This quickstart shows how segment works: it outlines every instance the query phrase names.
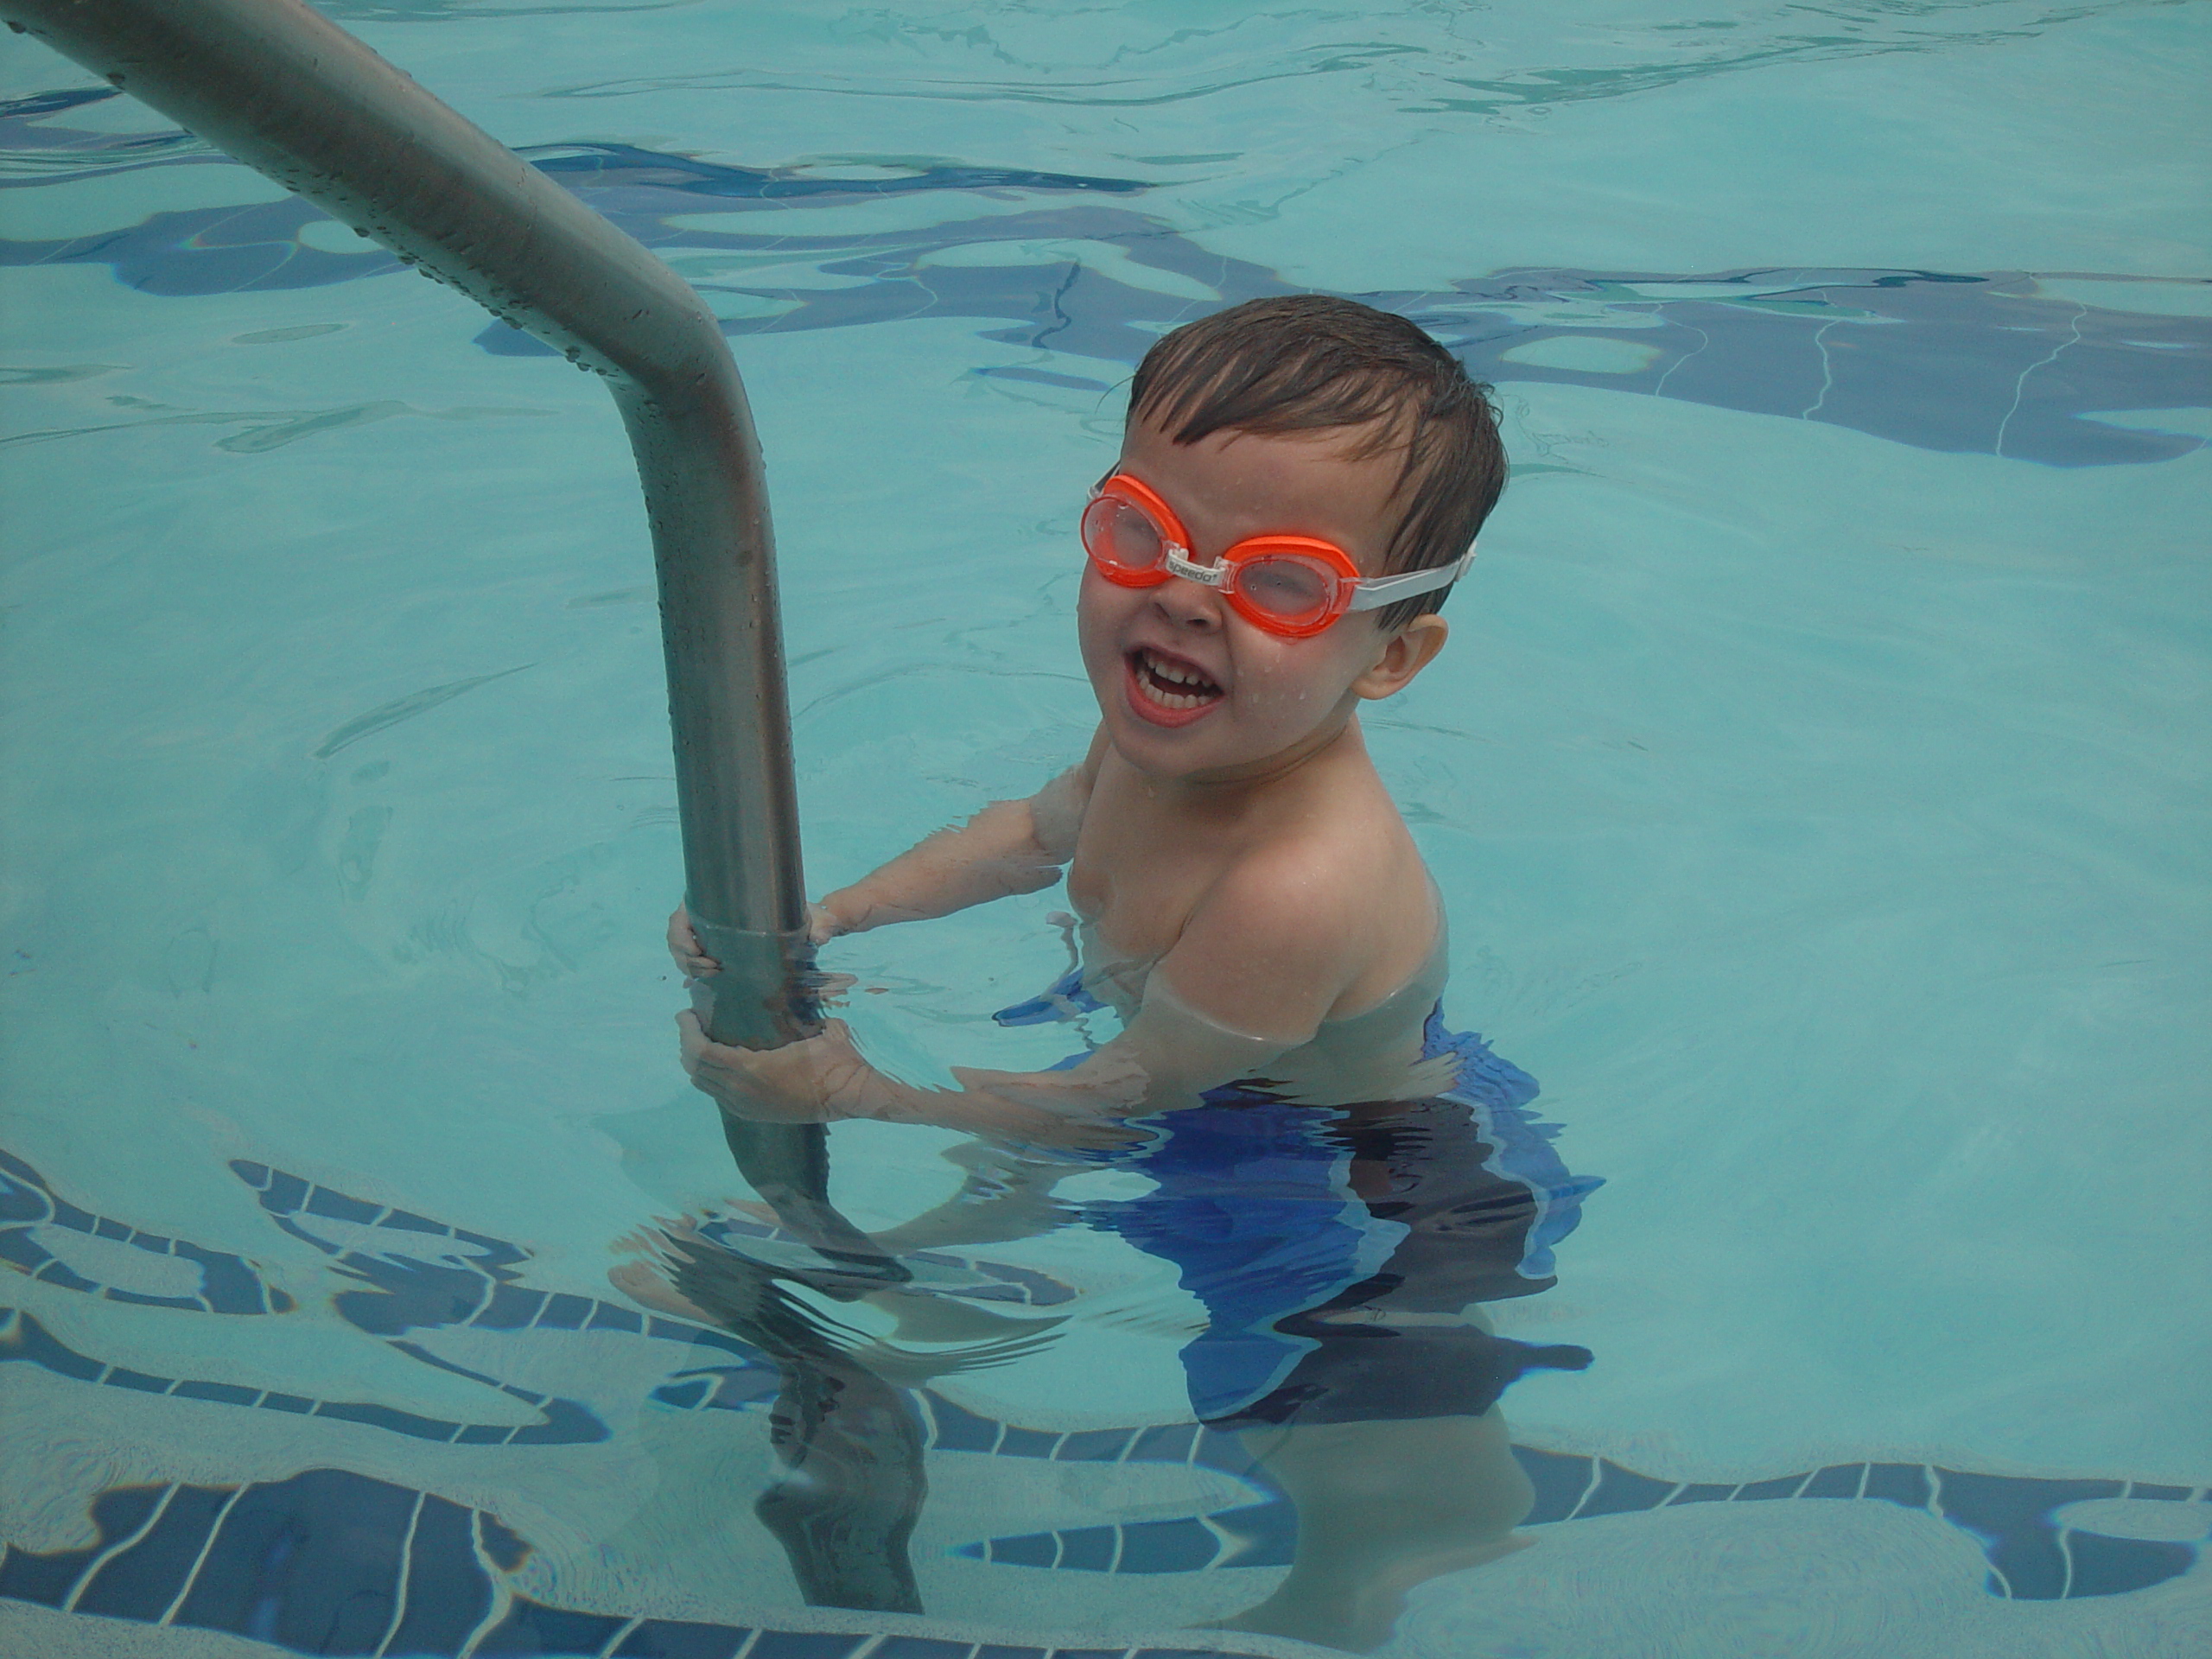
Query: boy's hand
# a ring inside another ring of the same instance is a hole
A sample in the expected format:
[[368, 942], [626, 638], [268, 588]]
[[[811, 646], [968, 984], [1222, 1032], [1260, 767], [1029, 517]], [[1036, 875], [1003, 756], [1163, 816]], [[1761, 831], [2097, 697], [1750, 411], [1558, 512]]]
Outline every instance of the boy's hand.
[[696, 1014], [688, 1010], [678, 1014], [682, 1063], [694, 1084], [733, 1114], [753, 1121], [791, 1123], [829, 1122], [855, 1115], [874, 1072], [855, 1047], [844, 1021], [829, 1020], [820, 1035], [772, 1050], [755, 1052], [715, 1043], [706, 1037]]
[[[720, 963], [704, 954], [685, 907], [680, 906], [670, 916], [666, 936], [667, 945], [677, 965], [687, 978], [703, 978], [719, 971]], [[809, 905], [809, 941], [817, 946], [848, 931], [847, 924], [821, 904]]]
[[719, 971], [720, 963], [704, 955], [685, 908], [680, 906], [670, 917], [666, 934], [666, 941], [672, 957], [686, 978], [705, 977]]
[[1109, 1116], [1068, 1112], [1067, 1090], [1057, 1074], [1039, 1084], [1053, 1099], [1033, 1102], [1024, 1099], [1022, 1074], [955, 1072], [963, 1084], [988, 1083], [994, 1086], [975, 1093], [916, 1090], [899, 1084], [873, 1068], [857, 1049], [846, 1023], [830, 1020], [819, 1035], [770, 1051], [750, 1051], [715, 1043], [707, 1038], [696, 1014], [687, 1010], [677, 1015], [683, 1064], [693, 1084], [732, 1115], [752, 1121], [799, 1124], [874, 1117], [928, 1123], [1014, 1139], [1040, 1147], [1114, 1148], [1133, 1144], [1142, 1137]]

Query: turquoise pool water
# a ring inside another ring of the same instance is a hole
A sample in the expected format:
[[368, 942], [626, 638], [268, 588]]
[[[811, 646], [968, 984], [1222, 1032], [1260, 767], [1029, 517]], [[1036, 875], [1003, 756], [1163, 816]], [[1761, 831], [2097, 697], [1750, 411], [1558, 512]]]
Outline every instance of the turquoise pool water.
[[[1073, 656], [1074, 511], [1114, 450], [1122, 378], [1157, 332], [1228, 299], [1319, 288], [1404, 310], [1497, 383], [1516, 473], [1437, 668], [1368, 728], [1452, 909], [1452, 1014], [1535, 1077], [1570, 1164], [1605, 1175], [1546, 1294], [1497, 1306], [1501, 1332], [1592, 1351], [1586, 1372], [1532, 1372], [1503, 1403], [1539, 1495], [1529, 1550], [1419, 1590], [1392, 1656], [2183, 1655], [2205, 1642], [2205, 739], [2204, 440], [2212, 434], [2202, 8], [2155, 4], [980, 8], [391, 3], [324, 9], [658, 249], [727, 317], [769, 449], [811, 884], [826, 889], [988, 798], [1028, 791], [1084, 744], [1090, 702]], [[1284, 1558], [1282, 1508], [1227, 1448], [1192, 1439], [1177, 1352], [1202, 1314], [1168, 1265], [1096, 1230], [1064, 1230], [1000, 1253], [1075, 1293], [1049, 1345], [918, 1395], [933, 1448], [916, 1554], [926, 1620], [810, 1612], [749, 1507], [770, 1466], [747, 1356], [626, 1303], [606, 1276], [640, 1225], [743, 1198], [707, 1105], [676, 1072], [660, 925], [679, 879], [649, 556], [627, 451], [601, 387], [61, 60], [10, 38], [0, 231], [6, 298], [8, 1206], [0, 1643], [24, 1655], [445, 1651], [963, 1656], [977, 1643], [1118, 1654], [1259, 1599]], [[1052, 1062], [1069, 1033], [990, 1020], [1066, 966], [1051, 893], [835, 946], [862, 1046], [904, 1077]], [[951, 1135], [847, 1124], [832, 1134], [838, 1198], [864, 1224], [894, 1223], [952, 1191]]]

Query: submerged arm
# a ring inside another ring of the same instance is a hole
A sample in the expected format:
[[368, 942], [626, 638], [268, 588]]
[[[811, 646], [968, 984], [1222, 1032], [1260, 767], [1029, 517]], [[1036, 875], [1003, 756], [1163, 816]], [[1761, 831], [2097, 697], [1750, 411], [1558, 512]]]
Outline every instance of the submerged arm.
[[1257, 872], [1227, 881], [1195, 912], [1177, 946], [1153, 969], [1141, 1007], [1122, 1034], [1071, 1068], [1022, 1073], [953, 1067], [954, 1088], [927, 1088], [899, 1081], [868, 1065], [842, 1022], [832, 1021], [818, 1038], [757, 1053], [708, 1043], [691, 1014], [681, 1014], [684, 1063], [696, 1084], [737, 1116], [777, 1122], [827, 1122], [856, 1118], [932, 1126], [1040, 1146], [1111, 1146], [1127, 1141], [1124, 1119], [1198, 1105], [1206, 1090], [1258, 1074], [1270, 1061], [1310, 1039], [1357, 964], [1348, 963], [1332, 917], [1316, 914], [1313, 892]]

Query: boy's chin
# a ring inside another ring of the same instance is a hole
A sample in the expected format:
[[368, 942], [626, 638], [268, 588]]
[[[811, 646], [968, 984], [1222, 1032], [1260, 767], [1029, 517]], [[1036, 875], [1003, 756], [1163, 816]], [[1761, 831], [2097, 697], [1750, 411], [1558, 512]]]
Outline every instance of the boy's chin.
[[1147, 719], [1117, 687], [1114, 695], [1099, 697], [1103, 722], [1111, 742], [1122, 757], [1147, 772], [1177, 776], [1193, 766], [1207, 764], [1205, 757], [1220, 746], [1216, 740], [1224, 711], [1217, 707], [1198, 711], [1199, 718], [1168, 723]]
[[1192, 783], [1230, 782], [1287, 769], [1301, 758], [1319, 751], [1341, 730], [1341, 722], [1332, 723], [1329, 730], [1256, 735], [1230, 724], [1229, 709], [1216, 705], [1210, 718], [1173, 728], [1151, 723], [1125, 706], [1110, 711], [1105, 721], [1109, 737], [1122, 760], [1141, 772], [1165, 782]]

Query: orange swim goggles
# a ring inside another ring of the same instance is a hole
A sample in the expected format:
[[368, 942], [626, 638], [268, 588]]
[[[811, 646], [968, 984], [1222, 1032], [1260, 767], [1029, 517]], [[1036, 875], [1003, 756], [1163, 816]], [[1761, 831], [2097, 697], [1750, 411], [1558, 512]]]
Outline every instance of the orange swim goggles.
[[1475, 555], [1474, 546], [1451, 564], [1379, 578], [1363, 577], [1346, 551], [1325, 540], [1290, 534], [1267, 534], [1243, 539], [1226, 550], [1213, 565], [1200, 565], [1191, 558], [1188, 533], [1172, 508], [1151, 487], [1129, 474], [1116, 472], [1096, 487], [1081, 519], [1082, 544], [1102, 576], [1125, 588], [1156, 586], [1176, 575], [1218, 591], [1240, 616], [1267, 632], [1294, 639], [1323, 632], [1347, 612], [1375, 609], [1446, 586], [1462, 576]]

